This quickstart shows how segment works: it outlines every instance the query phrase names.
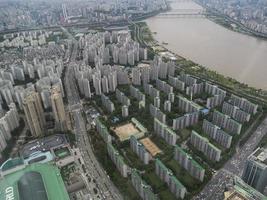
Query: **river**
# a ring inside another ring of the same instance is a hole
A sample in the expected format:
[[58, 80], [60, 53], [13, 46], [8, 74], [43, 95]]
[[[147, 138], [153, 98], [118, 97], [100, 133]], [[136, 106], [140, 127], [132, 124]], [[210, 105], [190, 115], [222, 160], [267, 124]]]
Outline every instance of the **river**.
[[[205, 66], [222, 74], [236, 79], [251, 86], [267, 90], [267, 41], [233, 31], [215, 23], [206, 18], [196, 17], [163, 17], [159, 15], [148, 19], [146, 21], [151, 31], [157, 33], [153, 36], [160, 43], [164, 42], [168, 43], [165, 47], [181, 56], [191, 60], [201, 65]], [[174, 0], [171, 3], [172, 10], [168, 13], [183, 12], [188, 9], [202, 9], [202, 7], [192, 1], [178, 0]]]

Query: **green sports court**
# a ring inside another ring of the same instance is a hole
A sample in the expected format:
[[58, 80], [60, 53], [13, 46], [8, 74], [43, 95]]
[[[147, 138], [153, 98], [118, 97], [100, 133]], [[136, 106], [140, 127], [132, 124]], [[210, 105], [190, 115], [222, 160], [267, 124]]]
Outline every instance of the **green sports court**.
[[69, 197], [63, 181], [60, 172], [58, 168], [52, 164], [48, 164], [34, 163], [36, 164], [27, 165], [23, 168], [16, 171], [0, 177], [0, 199], [3, 200], [69, 200]]

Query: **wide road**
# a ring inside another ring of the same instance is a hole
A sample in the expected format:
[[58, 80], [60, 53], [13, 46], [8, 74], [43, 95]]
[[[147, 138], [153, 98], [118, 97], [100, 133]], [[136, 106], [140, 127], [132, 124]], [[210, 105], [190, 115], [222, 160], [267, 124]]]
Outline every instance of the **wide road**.
[[[72, 48], [70, 51], [70, 58], [68, 63], [66, 63], [66, 71], [64, 83], [66, 94], [68, 100], [69, 108], [73, 112], [74, 126], [74, 132], [76, 136], [77, 144], [78, 147], [81, 151], [85, 164], [85, 168], [88, 176], [90, 176], [94, 183], [94, 186], [97, 188], [100, 199], [115, 200], [123, 200], [123, 198], [118, 190], [109, 178], [104, 170], [97, 160], [93, 152], [91, 144], [88, 137], [86, 128], [86, 124], [82, 115], [83, 111], [83, 107], [81, 103], [74, 75], [74, 70], [73, 66], [76, 64], [75, 62], [77, 54], [78, 45], [77, 41], [73, 37], [66, 29], [62, 27], [62, 30], [67, 33], [69, 37], [72, 41]], [[90, 196], [96, 199], [92, 188], [88, 188], [90, 192]]]
[[239, 151], [235, 153], [233, 157], [227, 162], [226, 163], [223, 168], [216, 172], [216, 173], [202, 191], [202, 192], [193, 198], [196, 200], [204, 200], [202, 199], [208, 200], [223, 199], [223, 195], [225, 187], [228, 183], [230, 183], [234, 175], [236, 175], [240, 177], [244, 168], [247, 157], [253, 152], [259, 143], [262, 138], [267, 132], [267, 118], [265, 118], [263, 122], [259, 125], [255, 132], [251, 135], [247, 142], [241, 147], [240, 147]]
[[118, 190], [107, 176], [106, 172], [104, 171], [102, 167], [97, 160], [93, 152], [89, 139], [87, 135], [86, 127], [84, 119], [82, 115], [83, 110], [82, 109], [78, 109], [73, 112], [74, 116], [75, 126], [74, 130], [77, 137], [78, 145], [78, 146], [81, 150], [83, 158], [86, 164], [86, 170], [92, 179], [95, 180], [96, 186], [97, 187], [101, 197], [103, 197], [100, 199], [117, 200], [123, 200], [123, 198]]

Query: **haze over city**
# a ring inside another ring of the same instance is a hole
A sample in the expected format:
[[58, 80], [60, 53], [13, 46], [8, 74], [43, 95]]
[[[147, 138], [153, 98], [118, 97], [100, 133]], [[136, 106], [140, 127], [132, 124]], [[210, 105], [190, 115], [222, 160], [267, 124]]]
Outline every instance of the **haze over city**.
[[52, 0], [0, 0], [0, 200], [7, 200], [152, 200], [267, 200], [267, 66], [266, 62], [267, 48], [267, 2], [263, 0], [233, 0], [229, 1], [209, 0]]

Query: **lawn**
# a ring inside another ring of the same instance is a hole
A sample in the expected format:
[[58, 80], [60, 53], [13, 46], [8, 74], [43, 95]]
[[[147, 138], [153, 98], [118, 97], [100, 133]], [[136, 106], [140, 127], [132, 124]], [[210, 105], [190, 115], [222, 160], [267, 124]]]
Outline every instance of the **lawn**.
[[180, 131], [179, 136], [181, 137], [181, 141], [184, 141], [188, 139], [189, 138], [191, 134], [191, 130], [187, 129], [180, 129], [182, 130], [178, 130]]
[[167, 189], [163, 190], [163, 191], [159, 193], [159, 198], [162, 200], [177, 200], [177, 198]]

